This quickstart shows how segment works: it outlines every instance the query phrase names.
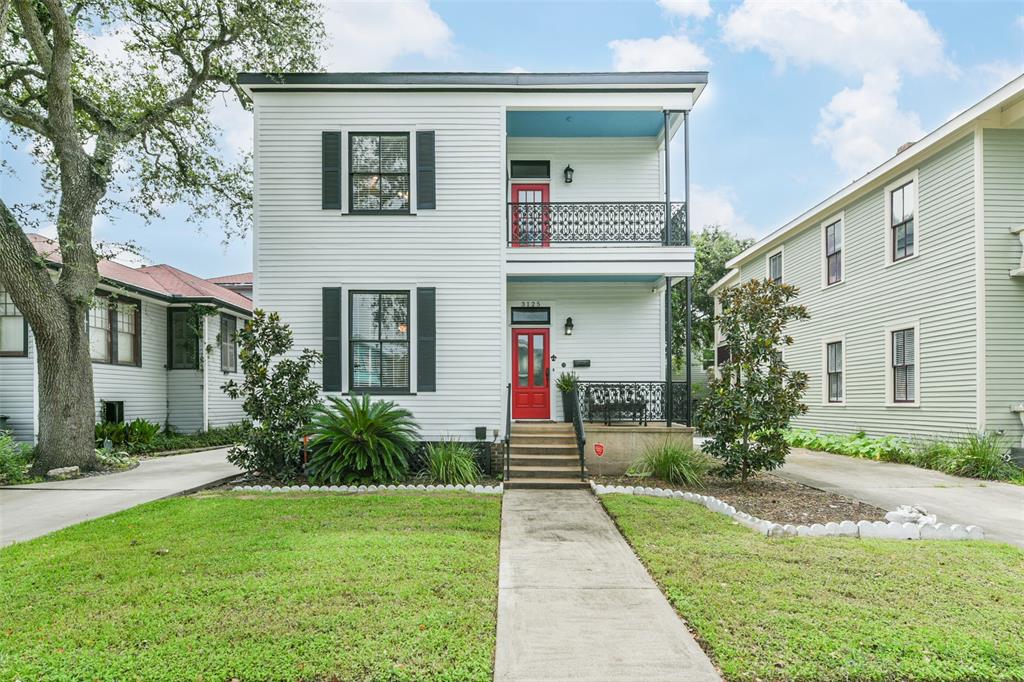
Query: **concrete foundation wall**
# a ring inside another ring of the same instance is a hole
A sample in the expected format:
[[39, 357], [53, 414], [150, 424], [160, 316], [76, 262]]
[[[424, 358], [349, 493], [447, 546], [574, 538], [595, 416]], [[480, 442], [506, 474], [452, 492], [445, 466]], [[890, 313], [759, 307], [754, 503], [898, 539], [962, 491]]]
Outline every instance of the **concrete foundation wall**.
[[[622, 475], [647, 449], [673, 442], [685, 447], [693, 447], [693, 429], [689, 427], [656, 425], [639, 426], [633, 425], [619, 425], [607, 426], [595, 424], [585, 424], [585, 430], [587, 443], [585, 455], [587, 468], [591, 476]], [[604, 447], [604, 455], [599, 457], [595, 454], [595, 445], [601, 443]]]

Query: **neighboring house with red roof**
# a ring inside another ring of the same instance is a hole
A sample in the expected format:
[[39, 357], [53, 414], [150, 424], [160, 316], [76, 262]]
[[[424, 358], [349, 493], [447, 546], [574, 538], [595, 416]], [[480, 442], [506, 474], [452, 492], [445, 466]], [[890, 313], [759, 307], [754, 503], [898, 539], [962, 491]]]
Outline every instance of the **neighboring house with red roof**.
[[[220, 388], [228, 379], [241, 379], [234, 333], [251, 317], [252, 301], [242, 294], [165, 264], [131, 268], [108, 259], [97, 263], [101, 281], [88, 320], [97, 420], [128, 421], [140, 417], [186, 433], [240, 422], [243, 417], [241, 402], [229, 399]], [[0, 419], [19, 441], [34, 441], [38, 430], [38, 386], [34, 342], [31, 330], [6, 291], [0, 291]], [[56, 241], [32, 233], [27, 236], [55, 273], [61, 268], [61, 256]]]
[[253, 286], [254, 280], [252, 272], [245, 272], [232, 275], [228, 275], [206, 279], [208, 281], [241, 294], [251, 299], [253, 298]]

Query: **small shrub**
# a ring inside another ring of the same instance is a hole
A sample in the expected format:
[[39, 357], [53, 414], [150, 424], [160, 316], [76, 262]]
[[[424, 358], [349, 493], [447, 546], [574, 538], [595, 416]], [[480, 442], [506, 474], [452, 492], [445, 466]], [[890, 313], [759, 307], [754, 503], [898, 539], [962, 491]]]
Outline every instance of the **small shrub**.
[[309, 471], [311, 479], [319, 483], [337, 484], [372, 483], [393, 483], [404, 479], [408, 469], [408, 457], [416, 447], [418, 439], [418, 427], [410, 412], [389, 401], [372, 401], [368, 394], [344, 400], [330, 397], [330, 404], [316, 407], [310, 427], [311, 434]]
[[457, 485], [473, 484], [481, 474], [476, 462], [474, 450], [465, 444], [455, 441], [445, 441], [438, 443], [427, 443], [424, 459], [424, 475], [430, 482]]
[[124, 449], [130, 454], [137, 455], [159, 454], [172, 451], [219, 447], [231, 445], [241, 442], [244, 436], [244, 424], [237, 424], [224, 427], [214, 428], [192, 434], [181, 434], [171, 430], [159, 433], [148, 443], [126, 445]]
[[14, 485], [30, 480], [28, 471], [32, 463], [34, 450], [30, 445], [15, 442], [9, 432], [0, 430], [0, 485]]
[[972, 433], [957, 439], [942, 463], [941, 470], [949, 474], [991, 480], [1013, 479], [1020, 474], [1020, 469], [1009, 461], [1008, 448], [1001, 435], [994, 433]]
[[106, 440], [110, 441], [112, 446], [117, 448], [136, 447], [141, 447], [152, 443], [160, 433], [161, 427], [158, 423], [150, 422], [142, 418], [138, 418], [128, 423], [98, 422], [95, 426], [96, 448], [102, 448]]
[[567, 393], [576, 389], [578, 384], [578, 378], [575, 372], [562, 372], [556, 381], [556, 389], [563, 393]]
[[109, 469], [127, 469], [132, 467], [138, 462], [137, 458], [131, 456], [126, 452], [121, 451], [107, 450], [101, 448], [95, 450], [96, 458], [102, 468]]
[[628, 475], [644, 477], [654, 477], [674, 484], [701, 487], [711, 467], [711, 460], [700, 452], [670, 442], [659, 446], [649, 448], [638, 461], [633, 464], [628, 471]]

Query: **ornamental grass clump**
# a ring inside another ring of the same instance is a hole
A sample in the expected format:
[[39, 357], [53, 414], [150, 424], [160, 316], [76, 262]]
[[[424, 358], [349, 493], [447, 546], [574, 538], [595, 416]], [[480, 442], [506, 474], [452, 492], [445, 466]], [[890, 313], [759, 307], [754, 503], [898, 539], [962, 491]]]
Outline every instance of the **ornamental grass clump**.
[[991, 480], [1006, 480], [1018, 478], [1022, 471], [1009, 460], [1007, 443], [1000, 434], [989, 432], [987, 433], [971, 433], [957, 439], [941, 466], [941, 470], [949, 474]]
[[660, 479], [669, 483], [693, 487], [703, 487], [704, 480], [711, 468], [711, 459], [694, 449], [670, 442], [661, 445], [652, 447], [645, 451], [641, 458], [632, 465], [628, 471], [628, 475], [647, 478], [651, 477]]
[[368, 394], [347, 399], [329, 398], [329, 404], [316, 407], [309, 429], [311, 437], [309, 471], [311, 481], [334, 485], [347, 484], [386, 484], [399, 482], [407, 476], [409, 456], [416, 448], [419, 439], [418, 426], [409, 411], [390, 401], [373, 401]]
[[431, 443], [426, 446], [423, 475], [432, 483], [439, 483], [455, 485], [462, 485], [474, 483], [480, 475], [480, 470], [476, 462], [475, 453], [471, 447], [463, 443], [449, 440], [438, 443]]

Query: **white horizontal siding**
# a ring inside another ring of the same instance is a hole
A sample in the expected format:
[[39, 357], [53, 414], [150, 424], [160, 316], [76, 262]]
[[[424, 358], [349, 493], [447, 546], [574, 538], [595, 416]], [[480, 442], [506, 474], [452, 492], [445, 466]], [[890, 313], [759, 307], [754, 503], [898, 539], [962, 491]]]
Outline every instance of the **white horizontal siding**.
[[167, 421], [170, 428], [181, 433], [193, 433], [203, 429], [203, 375], [201, 370], [170, 370], [167, 374], [167, 394], [168, 414]]
[[[507, 151], [509, 160], [550, 160], [550, 202], [598, 202], [663, 201], [661, 153], [657, 139], [652, 137], [626, 138], [508, 138]], [[572, 184], [565, 184], [562, 170], [570, 164], [575, 171]]]
[[[508, 309], [505, 317], [507, 330], [512, 308], [531, 301], [551, 308], [550, 353], [558, 356], [552, 366], [552, 384], [562, 372], [575, 371], [581, 381], [664, 381], [663, 289], [653, 291], [650, 284], [624, 283], [543, 283], [513, 282], [507, 285]], [[556, 391], [552, 391], [553, 418], [560, 419], [562, 414], [560, 399]], [[567, 317], [573, 317], [574, 328], [571, 336], [564, 335], [564, 324]], [[591, 367], [573, 368], [573, 360], [590, 360]], [[512, 381], [510, 367], [504, 383]]]
[[[502, 340], [502, 248], [504, 237], [503, 111], [499, 105], [437, 104], [437, 96], [396, 93], [387, 97], [333, 93], [296, 93], [285, 96], [256, 95], [256, 174], [255, 291], [257, 307], [277, 311], [293, 331], [295, 348], [322, 349], [321, 294], [322, 287], [377, 288], [437, 287], [437, 392], [394, 398], [413, 412], [426, 437], [471, 437], [474, 426], [496, 428], [503, 424], [501, 358]], [[379, 130], [386, 126], [416, 127], [436, 132], [437, 209], [410, 216], [352, 216], [321, 208], [321, 132], [327, 130]], [[321, 368], [315, 368], [312, 378], [321, 382]]]
[[[240, 384], [243, 380], [240, 363], [236, 358], [236, 372], [224, 372], [221, 368], [220, 315], [208, 317], [207, 336], [206, 344], [210, 351], [205, 357], [205, 368], [208, 373], [207, 384], [207, 428], [216, 428], [241, 422], [244, 417], [241, 400], [232, 400], [223, 391], [221, 387], [231, 379]], [[247, 319], [235, 317], [238, 332], [244, 325]]]
[[1008, 231], [1024, 224], [1024, 129], [985, 129], [983, 133], [985, 254], [986, 382], [986, 403], [987, 429], [1002, 430], [1018, 442], [1023, 432], [1018, 417], [1009, 411], [1010, 406], [1024, 401], [1024, 278], [1008, 277], [1009, 270], [1020, 267], [1022, 246], [1019, 238]]
[[34, 442], [35, 438], [34, 365], [36, 361], [34, 339], [30, 329], [29, 334], [28, 355], [24, 357], [0, 357], [0, 414], [8, 417], [7, 426], [16, 440], [24, 442]]
[[[790, 367], [809, 374], [809, 387], [805, 399], [809, 412], [795, 421], [798, 426], [840, 433], [864, 431], [870, 434], [932, 437], [963, 433], [975, 427], [977, 414], [977, 369], [974, 258], [974, 209], [973, 138], [970, 134], [919, 164], [918, 257], [886, 267], [888, 232], [884, 223], [883, 183], [850, 204], [836, 209], [845, 209], [843, 283], [822, 289], [822, 231], [816, 224], [784, 241], [784, 280], [800, 289], [798, 301], [808, 307], [811, 319], [792, 324], [789, 330], [796, 342], [784, 355]], [[916, 320], [920, 323], [920, 407], [887, 407], [886, 327]], [[822, 339], [842, 335], [846, 338], [846, 406], [822, 406]], [[765, 277], [765, 260], [762, 254], [741, 268], [740, 280]]]

